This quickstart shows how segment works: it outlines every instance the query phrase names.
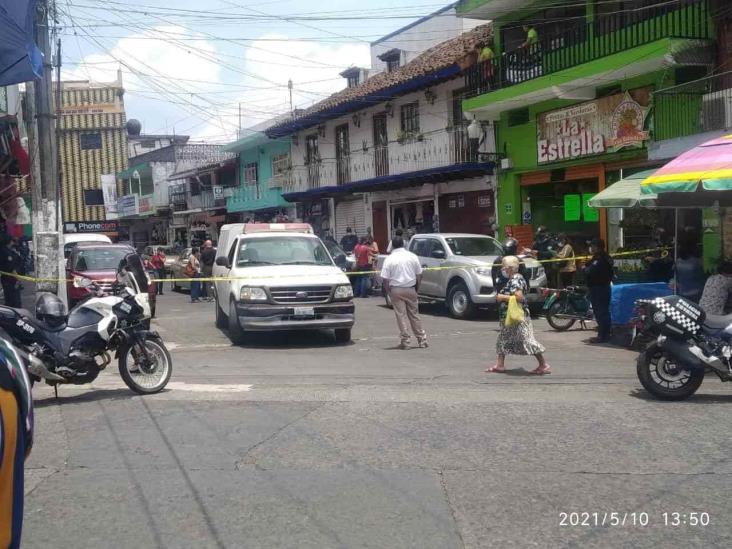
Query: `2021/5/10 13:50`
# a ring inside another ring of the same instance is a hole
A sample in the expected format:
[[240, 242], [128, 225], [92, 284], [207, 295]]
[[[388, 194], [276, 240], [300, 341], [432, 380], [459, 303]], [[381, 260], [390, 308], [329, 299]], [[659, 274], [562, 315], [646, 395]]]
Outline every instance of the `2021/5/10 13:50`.
[[[645, 512], [559, 512], [559, 526], [638, 526], [643, 527], [649, 525], [651, 521], [649, 513]], [[711, 522], [709, 513], [703, 512], [662, 512], [661, 517], [663, 526], [708, 526]]]

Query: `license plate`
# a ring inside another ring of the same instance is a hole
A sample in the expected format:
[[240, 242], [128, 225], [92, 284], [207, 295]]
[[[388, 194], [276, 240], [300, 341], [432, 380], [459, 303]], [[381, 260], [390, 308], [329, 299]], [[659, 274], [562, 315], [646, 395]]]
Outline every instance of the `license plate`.
[[306, 317], [313, 316], [315, 315], [313, 307], [295, 307], [294, 310], [294, 316], [299, 317]]

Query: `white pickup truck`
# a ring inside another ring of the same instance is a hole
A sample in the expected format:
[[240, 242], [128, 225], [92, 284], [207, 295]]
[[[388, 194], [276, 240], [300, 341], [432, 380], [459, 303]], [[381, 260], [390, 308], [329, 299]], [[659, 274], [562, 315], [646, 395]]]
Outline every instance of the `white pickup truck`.
[[[492, 270], [494, 262], [498, 257], [505, 255], [502, 245], [495, 239], [486, 235], [453, 233], [416, 234], [408, 243], [408, 249], [419, 257], [420, 263], [425, 270], [419, 290], [419, 296], [422, 301], [439, 301], [445, 303], [451, 315], [456, 318], [469, 318], [481, 307], [491, 307], [497, 305], [496, 292], [493, 286]], [[539, 288], [547, 286], [547, 279], [544, 269], [539, 262], [532, 258], [522, 258], [530, 280], [529, 303], [540, 303], [542, 299]], [[380, 270], [386, 255], [377, 257], [377, 270]], [[386, 304], [390, 306], [389, 297], [385, 294]]]

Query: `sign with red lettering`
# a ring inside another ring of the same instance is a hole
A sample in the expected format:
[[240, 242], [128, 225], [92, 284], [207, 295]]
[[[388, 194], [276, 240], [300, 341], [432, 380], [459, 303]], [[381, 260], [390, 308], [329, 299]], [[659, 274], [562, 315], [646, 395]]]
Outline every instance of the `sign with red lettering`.
[[640, 88], [630, 91], [605, 97], [573, 106], [540, 114], [537, 118], [537, 151], [539, 164], [566, 161], [618, 151], [627, 148], [641, 148], [649, 137], [649, 133], [644, 127], [649, 110], [650, 88]]

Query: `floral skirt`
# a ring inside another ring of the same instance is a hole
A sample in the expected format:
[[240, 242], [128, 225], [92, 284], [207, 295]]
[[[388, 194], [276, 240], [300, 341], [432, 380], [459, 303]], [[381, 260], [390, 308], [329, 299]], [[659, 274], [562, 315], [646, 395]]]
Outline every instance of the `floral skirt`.
[[498, 355], [534, 355], [545, 352], [545, 348], [535, 339], [533, 328], [530, 318], [528, 317], [522, 322], [512, 326], [506, 326], [502, 319], [501, 321], [501, 329], [496, 344], [496, 351]]

